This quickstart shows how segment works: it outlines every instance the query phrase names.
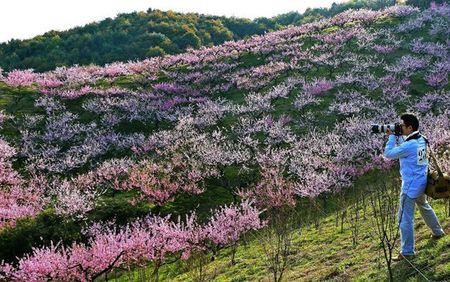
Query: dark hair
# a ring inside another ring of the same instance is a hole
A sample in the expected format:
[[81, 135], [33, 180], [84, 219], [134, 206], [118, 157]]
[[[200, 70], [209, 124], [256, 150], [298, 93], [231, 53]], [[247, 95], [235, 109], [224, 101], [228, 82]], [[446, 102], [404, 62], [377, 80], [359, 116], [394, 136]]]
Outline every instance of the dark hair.
[[412, 126], [413, 130], [416, 131], [419, 129], [419, 123], [418, 119], [414, 114], [410, 113], [404, 113], [406, 114], [402, 114], [400, 118], [404, 121], [405, 126]]

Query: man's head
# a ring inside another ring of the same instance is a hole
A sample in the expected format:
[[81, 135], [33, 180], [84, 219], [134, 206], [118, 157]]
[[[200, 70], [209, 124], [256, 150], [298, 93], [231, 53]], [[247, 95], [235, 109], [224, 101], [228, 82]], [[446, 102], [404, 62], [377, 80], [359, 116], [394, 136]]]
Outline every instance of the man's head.
[[404, 135], [408, 135], [415, 131], [417, 131], [419, 128], [419, 122], [417, 117], [413, 114], [409, 113], [404, 113], [406, 114], [401, 115], [400, 119], [403, 121], [402, 124], [402, 134]]

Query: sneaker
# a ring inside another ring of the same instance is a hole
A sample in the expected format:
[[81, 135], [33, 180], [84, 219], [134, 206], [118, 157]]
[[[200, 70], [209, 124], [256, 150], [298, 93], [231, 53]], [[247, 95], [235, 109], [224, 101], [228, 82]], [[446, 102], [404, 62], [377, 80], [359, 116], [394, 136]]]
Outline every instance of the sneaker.
[[409, 260], [415, 257], [413, 256], [415, 255], [404, 255], [400, 253], [401, 254], [399, 254], [395, 257], [392, 258], [392, 261], [395, 262], [401, 261], [405, 259], [405, 258]]
[[430, 237], [430, 239], [435, 240], [437, 240], [445, 236], [447, 234], [444, 233], [440, 235], [438, 235], [432, 234]]

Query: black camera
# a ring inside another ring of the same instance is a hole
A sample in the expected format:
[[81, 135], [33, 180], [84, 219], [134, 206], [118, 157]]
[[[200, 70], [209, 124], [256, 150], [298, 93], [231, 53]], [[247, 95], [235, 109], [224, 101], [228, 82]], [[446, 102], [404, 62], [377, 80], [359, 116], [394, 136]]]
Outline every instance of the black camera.
[[396, 135], [398, 136], [402, 135], [402, 127], [400, 123], [397, 123], [393, 124], [382, 125], [376, 124], [372, 124], [372, 133], [386, 133], [388, 129]]

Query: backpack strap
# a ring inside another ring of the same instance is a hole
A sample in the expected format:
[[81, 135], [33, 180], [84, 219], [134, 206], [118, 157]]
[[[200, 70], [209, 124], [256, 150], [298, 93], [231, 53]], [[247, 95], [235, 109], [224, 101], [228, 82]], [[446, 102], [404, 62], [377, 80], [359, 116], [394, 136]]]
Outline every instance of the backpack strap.
[[[420, 137], [424, 137], [418, 132], [414, 134], [415, 135], [410, 136], [406, 139], [404, 140], [405, 142], [411, 140], [415, 139], [419, 139]], [[423, 138], [427, 141], [425, 142], [428, 142], [426, 138]]]
[[442, 170], [441, 170], [434, 153], [432, 149], [428, 139], [424, 136], [422, 135], [421, 137], [424, 139], [430, 150], [430, 156], [434, 165], [435, 166], [439, 176], [443, 177], [443, 173]]

